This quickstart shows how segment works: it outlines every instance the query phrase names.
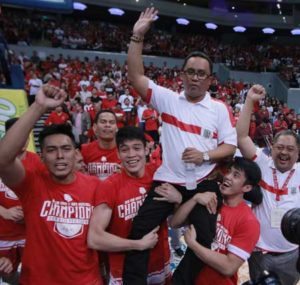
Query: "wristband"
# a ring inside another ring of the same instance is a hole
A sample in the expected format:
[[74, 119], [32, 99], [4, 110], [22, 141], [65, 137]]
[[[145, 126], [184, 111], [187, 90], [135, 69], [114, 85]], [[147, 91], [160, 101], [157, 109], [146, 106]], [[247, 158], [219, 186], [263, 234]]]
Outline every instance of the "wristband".
[[130, 40], [137, 43], [142, 42], [143, 42], [144, 38], [145, 37], [140, 37], [136, 35], [133, 34], [130, 38]]

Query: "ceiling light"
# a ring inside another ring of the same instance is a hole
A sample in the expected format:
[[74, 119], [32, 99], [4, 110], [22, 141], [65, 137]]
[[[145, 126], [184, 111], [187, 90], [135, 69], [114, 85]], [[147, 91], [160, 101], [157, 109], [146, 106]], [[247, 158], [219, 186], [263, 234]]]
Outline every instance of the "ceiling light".
[[205, 25], [207, 29], [211, 29], [214, 30], [218, 28], [218, 26], [216, 24], [212, 23], [206, 23]]
[[235, 6], [232, 6], [232, 10], [235, 10]]
[[242, 26], [236, 26], [232, 29], [236, 32], [242, 33], [246, 31], [246, 28]]
[[238, 18], [238, 15], [236, 14], [233, 16], [236, 18]]
[[189, 24], [189, 20], [188, 20], [184, 18], [177, 18], [176, 21], [179, 25], [188, 25]]
[[118, 8], [112, 8], [108, 9], [108, 10], [111, 15], [122, 16], [125, 12], [122, 10]]
[[267, 28], [262, 29], [263, 33], [266, 34], [272, 34], [276, 31], [272, 28], [267, 27]]
[[300, 29], [298, 28], [291, 30], [291, 34], [294, 35], [300, 35]]
[[281, 7], [279, 3], [277, 3], [277, 8], [280, 9]]
[[73, 5], [73, 9], [76, 10], [84, 11], [87, 7], [88, 6], [84, 4], [79, 2], [74, 2]]
[[279, 15], [282, 15], [282, 11], [280, 9], [279, 11]]

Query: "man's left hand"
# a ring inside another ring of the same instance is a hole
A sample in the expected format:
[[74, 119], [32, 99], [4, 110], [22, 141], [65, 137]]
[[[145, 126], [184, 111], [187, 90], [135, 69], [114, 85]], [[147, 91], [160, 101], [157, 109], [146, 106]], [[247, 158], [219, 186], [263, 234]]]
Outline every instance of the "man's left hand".
[[195, 163], [197, 165], [201, 165], [203, 162], [203, 152], [200, 151], [195, 148], [189, 147], [185, 149], [182, 154], [182, 160], [186, 163]]

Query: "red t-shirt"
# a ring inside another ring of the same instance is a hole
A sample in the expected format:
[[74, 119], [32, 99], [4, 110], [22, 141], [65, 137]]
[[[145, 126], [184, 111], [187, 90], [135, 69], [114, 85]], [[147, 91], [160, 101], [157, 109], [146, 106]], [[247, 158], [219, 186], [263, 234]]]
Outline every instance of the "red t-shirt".
[[118, 129], [119, 129], [125, 126], [124, 119], [125, 121], [125, 112], [122, 110], [114, 110], [114, 112], [117, 118], [117, 125]]
[[110, 110], [114, 109], [118, 102], [117, 100], [113, 100], [103, 99], [102, 102], [102, 109], [105, 110], [109, 109]]
[[[15, 222], [11, 220], [7, 220], [1, 217], [0, 218], [0, 239], [7, 241], [14, 241], [18, 240], [25, 239], [25, 226], [24, 222]], [[6, 186], [0, 179], [0, 205], [7, 209], [18, 206], [21, 206], [21, 202], [13, 191]], [[25, 156], [23, 160], [23, 164], [25, 164], [29, 167], [38, 167], [38, 165], [43, 165], [38, 155], [34, 153], [27, 151]]]
[[143, 115], [142, 116], [145, 121], [145, 130], [148, 131], [154, 131], [158, 130], [159, 125], [158, 122], [158, 114], [156, 110], [152, 109], [146, 109], [143, 113]]
[[274, 130], [275, 134], [283, 130], [288, 129], [288, 126], [286, 122], [284, 121], [276, 120], [274, 123]]
[[20, 284], [41, 284], [45, 285], [64, 284], [82, 285], [80, 284], [98, 285], [102, 284], [98, 268], [98, 259], [97, 252], [87, 248], [87, 236], [89, 220], [95, 203], [95, 192], [99, 190], [100, 183], [98, 179], [77, 172], [75, 179], [71, 184], [61, 184], [54, 182], [47, 170], [36, 169], [32, 167], [28, 167], [24, 166], [26, 170], [26, 175], [23, 181], [17, 186], [13, 187], [13, 191], [18, 195], [24, 209], [26, 229], [26, 244], [22, 261], [22, 269], [21, 273]]
[[[120, 173], [111, 176], [103, 183], [100, 191], [96, 195], [96, 205], [106, 203], [112, 210], [111, 220], [108, 227], [108, 232], [123, 238], [127, 238], [130, 232], [132, 225], [132, 221], [146, 197], [147, 193], [150, 189], [153, 179], [153, 175], [156, 169], [155, 165], [147, 164], [144, 176], [140, 178], [134, 178], [128, 175], [124, 170]], [[171, 274], [170, 269], [170, 256], [167, 227], [165, 222], [160, 228], [159, 233], [159, 240], [155, 247], [151, 252], [148, 268], [148, 284], [165, 284], [166, 280], [170, 278]], [[111, 279], [112, 284], [121, 284], [125, 254], [124, 252], [115, 252], [113, 253], [108, 253]], [[161, 282], [154, 283], [154, 280], [161, 280]]]
[[69, 119], [69, 115], [63, 112], [59, 114], [57, 112], [53, 111], [52, 111], [47, 119], [46, 118], [45, 125], [60, 124], [65, 124]]
[[120, 164], [120, 160], [117, 153], [117, 146], [112, 149], [104, 149], [100, 148], [97, 140], [90, 143], [83, 144], [81, 148], [81, 152], [85, 163], [87, 166], [89, 175], [97, 176], [100, 180], [104, 180], [109, 176], [116, 172], [118, 168], [118, 164]]
[[[216, 236], [211, 246], [212, 249], [224, 254], [230, 253], [234, 254], [244, 260], [248, 259], [256, 244], [259, 238], [260, 230], [260, 224], [252, 212], [251, 208], [244, 202], [242, 202], [236, 207], [230, 207], [223, 204], [218, 215], [216, 232]], [[206, 265], [201, 271], [198, 276], [195, 283], [197, 285], [237, 285], [237, 273], [231, 277], [227, 277], [221, 274], [214, 269]]]

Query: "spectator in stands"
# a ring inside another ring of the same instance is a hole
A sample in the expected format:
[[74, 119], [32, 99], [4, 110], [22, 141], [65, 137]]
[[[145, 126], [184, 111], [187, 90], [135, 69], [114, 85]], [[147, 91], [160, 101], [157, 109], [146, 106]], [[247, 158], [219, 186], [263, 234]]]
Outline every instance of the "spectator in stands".
[[134, 106], [134, 100], [133, 96], [130, 95], [129, 90], [127, 87], [124, 94], [120, 95], [118, 102], [121, 103], [121, 107], [122, 109], [125, 113], [125, 117], [126, 125], [129, 125], [131, 122], [132, 117], [132, 113]]
[[288, 129], [288, 126], [285, 120], [284, 114], [282, 113], [280, 113], [274, 123], [274, 133], [275, 135], [281, 131], [284, 130]]
[[39, 90], [43, 83], [41, 79], [39, 79], [35, 73], [33, 73], [31, 78], [28, 83], [29, 89], [29, 98], [28, 96], [29, 101], [29, 105], [30, 105], [34, 102], [37, 91]]
[[63, 109], [62, 105], [58, 106], [57, 106], [54, 111], [53, 110], [45, 121], [45, 125], [48, 126], [54, 124], [64, 124], [68, 123], [71, 124], [71, 122], [68, 114], [64, 112], [63, 113]]
[[145, 130], [153, 139], [155, 143], [159, 143], [159, 135], [158, 131], [159, 125], [159, 115], [157, 111], [155, 110], [151, 104], [148, 104], [148, 108], [143, 112], [143, 117], [142, 117], [145, 122]]
[[117, 153], [117, 149], [115, 137], [117, 130], [117, 121], [116, 116], [113, 111], [107, 110], [100, 110], [96, 115], [93, 127], [94, 132], [97, 138], [97, 140], [87, 144], [82, 145], [81, 150], [82, 156], [83, 154], [84, 161], [87, 166], [88, 172], [90, 175], [97, 176], [100, 180], [104, 180], [119, 170], [119, 165], [120, 161]]
[[116, 106], [118, 102], [116, 99], [115, 93], [111, 92], [108, 92], [107, 95], [107, 99], [103, 99], [102, 102], [102, 109], [105, 110], [109, 110], [113, 111]]
[[254, 159], [261, 169], [262, 177], [260, 184], [263, 194], [263, 199], [262, 203], [254, 208], [254, 212], [260, 223], [261, 227], [260, 237], [256, 247], [249, 260], [250, 275], [252, 280], [256, 280], [262, 275], [265, 270], [276, 272], [280, 279], [281, 284], [286, 284], [295, 285], [299, 280], [299, 274], [296, 267], [298, 256], [298, 246], [287, 241], [282, 234], [280, 227], [281, 219], [285, 212], [292, 208], [299, 207], [300, 201], [300, 164], [296, 163], [298, 159], [300, 142], [298, 137], [290, 130], [284, 130], [276, 134], [273, 141], [271, 156], [267, 156], [261, 149], [257, 149], [248, 135], [250, 118], [253, 107], [255, 103], [264, 98], [266, 93], [264, 88], [259, 85], [255, 85], [249, 90], [244, 107], [237, 124], [238, 142], [239, 148], [242, 154], [245, 158]]
[[81, 90], [78, 92], [77, 93], [76, 97], [79, 98], [80, 98], [80, 99], [83, 104], [85, 103], [87, 98], [92, 96], [92, 93], [91, 92], [87, 90], [87, 85], [85, 84], [82, 85], [82, 90]]
[[255, 134], [254, 136], [254, 140], [258, 146], [262, 148], [265, 147], [270, 147], [272, 143], [273, 139], [273, 133], [272, 126], [267, 118], [263, 118], [261, 122], [256, 128]]
[[88, 131], [91, 127], [91, 120], [90, 116], [88, 112], [84, 111], [83, 104], [80, 102], [76, 102], [74, 108], [75, 109], [72, 113], [73, 131], [73, 132], [75, 139], [76, 144], [80, 145], [84, 143], [87, 143], [88, 139]]
[[117, 120], [117, 128], [119, 129], [125, 126], [126, 120], [126, 115], [124, 111], [121, 107], [121, 103], [117, 103], [116, 108], [115, 106], [114, 112], [116, 116]]

